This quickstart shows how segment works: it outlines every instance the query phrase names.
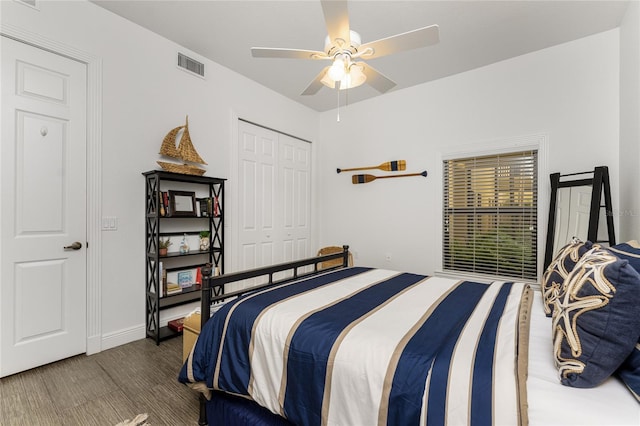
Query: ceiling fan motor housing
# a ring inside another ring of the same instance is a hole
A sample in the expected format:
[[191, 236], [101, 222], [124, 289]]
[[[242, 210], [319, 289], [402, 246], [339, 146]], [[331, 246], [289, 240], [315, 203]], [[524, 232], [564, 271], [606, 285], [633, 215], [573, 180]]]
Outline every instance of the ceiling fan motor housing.
[[350, 41], [349, 46], [345, 46], [346, 41], [342, 39], [336, 39], [332, 41], [328, 35], [325, 39], [325, 43], [324, 50], [328, 56], [332, 57], [336, 55], [336, 54], [348, 52], [352, 55], [355, 55], [358, 51], [358, 49], [361, 44], [361, 36], [356, 32], [352, 30], [349, 31]]

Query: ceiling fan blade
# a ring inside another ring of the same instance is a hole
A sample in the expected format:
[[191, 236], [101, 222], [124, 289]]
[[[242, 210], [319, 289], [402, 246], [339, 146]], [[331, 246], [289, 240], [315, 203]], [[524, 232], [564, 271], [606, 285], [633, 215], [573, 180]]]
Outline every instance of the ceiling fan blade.
[[[390, 54], [413, 49], [429, 46], [439, 42], [439, 28], [437, 24], [381, 39], [361, 45], [358, 50], [363, 53], [361, 54], [362, 58], [370, 59], [377, 58]], [[366, 53], [368, 48], [373, 50], [371, 54]]]
[[309, 95], [313, 95], [317, 93], [323, 85], [321, 81], [324, 76], [330, 67], [331, 66], [326, 66], [316, 77], [301, 94], [304, 96]]
[[363, 73], [366, 77], [366, 83], [367, 83], [380, 92], [384, 93], [396, 86], [395, 82], [385, 76], [374, 68], [367, 64], [363, 62], [358, 62], [357, 65], [361, 67]]
[[346, 47], [350, 46], [350, 31], [347, 1], [345, 0], [322, 0], [321, 3], [327, 28], [327, 30], [331, 43], [334, 43], [336, 39], [344, 40], [344, 44]]
[[252, 47], [251, 50], [252, 56], [256, 58], [276, 58], [299, 59], [327, 59], [329, 58], [324, 52], [318, 51], [298, 49], [275, 48], [261, 47]]

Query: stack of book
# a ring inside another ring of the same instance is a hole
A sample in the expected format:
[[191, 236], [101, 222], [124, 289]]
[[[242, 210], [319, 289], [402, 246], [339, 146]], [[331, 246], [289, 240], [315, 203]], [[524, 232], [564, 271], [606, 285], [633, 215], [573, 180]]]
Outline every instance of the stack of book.
[[178, 284], [169, 282], [168, 284], [167, 282], [167, 295], [177, 294], [182, 292], [182, 289], [180, 285]]
[[169, 201], [168, 192], [164, 191], [160, 191], [162, 192], [159, 192], [160, 214], [162, 216], [167, 216], [167, 217], [171, 216], [170, 205]]
[[183, 318], [179, 318], [168, 322], [168, 327], [173, 330], [177, 332], [182, 332], [184, 327], [184, 316]]

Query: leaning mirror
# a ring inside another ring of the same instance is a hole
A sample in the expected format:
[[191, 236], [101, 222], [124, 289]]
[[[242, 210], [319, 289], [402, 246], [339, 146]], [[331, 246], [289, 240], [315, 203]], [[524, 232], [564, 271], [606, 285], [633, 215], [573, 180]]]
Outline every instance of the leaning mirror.
[[576, 237], [583, 241], [587, 240], [592, 189], [592, 185], [581, 185], [558, 188], [557, 193], [554, 238], [553, 253], [555, 253], [566, 244], [570, 242], [573, 237]]
[[[608, 169], [606, 166], [600, 166], [589, 172], [585, 172], [562, 175], [558, 173], [550, 174], [551, 186], [551, 196], [544, 266], [546, 270], [556, 252], [575, 237], [583, 241], [605, 242], [611, 245], [615, 245], [615, 240]], [[598, 240], [598, 227], [601, 222], [606, 222], [607, 234], [607, 239]], [[604, 208], [604, 215], [600, 214]]]

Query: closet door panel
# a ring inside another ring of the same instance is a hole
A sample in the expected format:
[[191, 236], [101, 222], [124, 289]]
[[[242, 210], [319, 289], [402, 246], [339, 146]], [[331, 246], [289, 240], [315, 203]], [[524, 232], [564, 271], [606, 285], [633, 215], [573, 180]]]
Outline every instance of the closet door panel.
[[315, 254], [315, 249], [310, 246], [311, 158], [311, 143], [239, 120], [238, 161], [238, 200], [239, 257], [237, 266], [240, 270], [309, 257]]
[[278, 240], [277, 219], [275, 208], [277, 189], [276, 185], [277, 181], [276, 171], [277, 159], [277, 133], [263, 128], [240, 122], [239, 129], [239, 178], [238, 187], [240, 192], [239, 197], [239, 233], [240, 257], [238, 265], [240, 269], [254, 268], [271, 264], [278, 261], [275, 246]]
[[311, 147], [310, 143], [285, 135], [280, 135], [279, 141], [280, 147], [280, 160], [279, 169], [282, 174], [282, 182], [281, 187], [283, 198], [282, 204], [285, 210], [283, 214], [283, 222], [284, 240], [290, 243], [290, 260], [305, 258], [316, 253], [310, 250], [310, 204], [311, 200], [310, 187], [310, 161]]

